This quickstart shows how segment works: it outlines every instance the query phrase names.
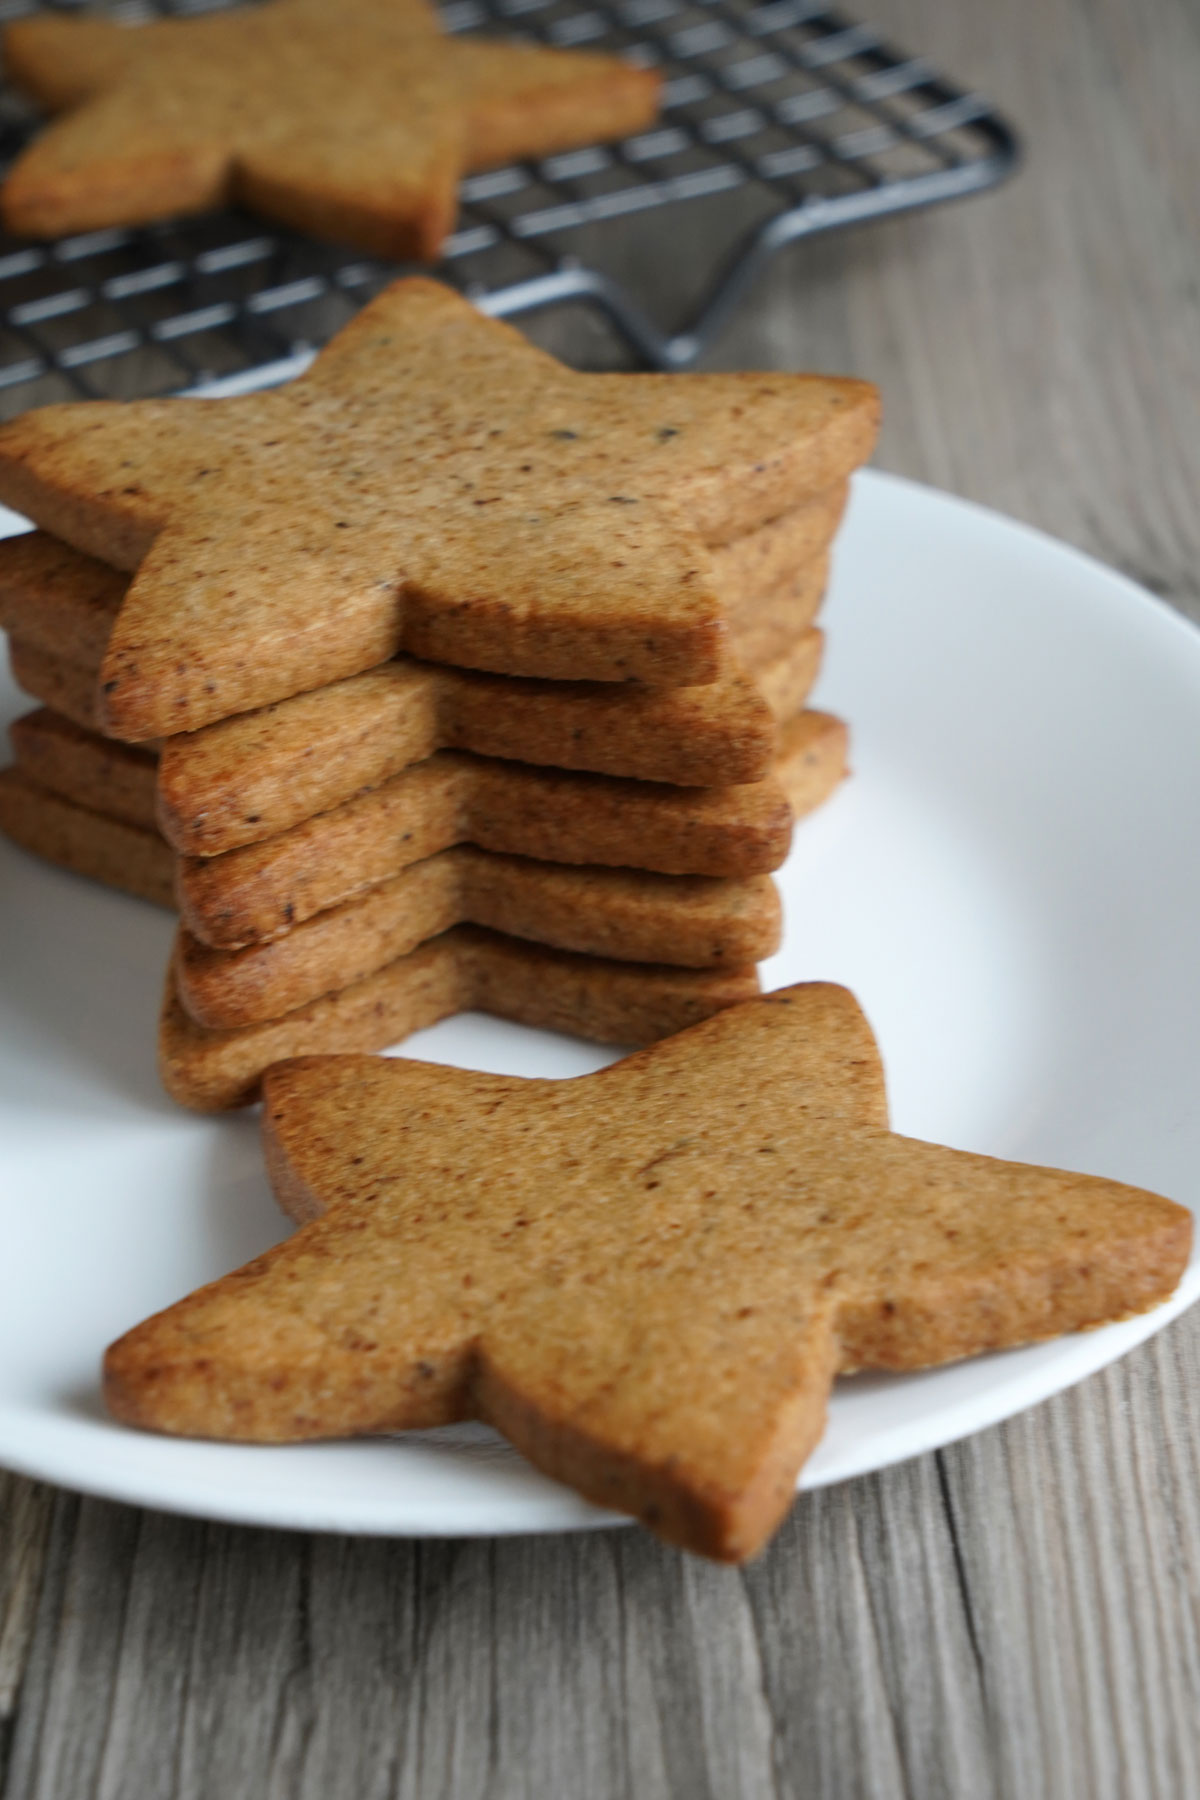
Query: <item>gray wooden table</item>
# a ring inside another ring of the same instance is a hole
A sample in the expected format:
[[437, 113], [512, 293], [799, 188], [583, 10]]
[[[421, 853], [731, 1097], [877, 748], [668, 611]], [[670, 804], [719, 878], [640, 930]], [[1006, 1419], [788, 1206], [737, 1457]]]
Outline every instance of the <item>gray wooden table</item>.
[[[295, 1536], [206, 1525], [86, 1500], [0, 1475], [0, 1791], [6, 1800], [209, 1800], [410, 1796], [757, 1800], [757, 1796], [1133, 1800], [1200, 1795], [1200, 1311], [1077, 1390], [948, 1451], [801, 1500], [769, 1554], [743, 1573], [702, 1566], [629, 1531], [557, 1539], [419, 1544]], [[881, 464], [994, 505], [1085, 547], [1200, 619], [1200, 11], [1195, 0], [868, 0], [874, 19], [995, 96], [1026, 130], [1029, 169], [1013, 187], [975, 203], [802, 248], [781, 263], [715, 353], [713, 365], [809, 367], [863, 372], [882, 383], [888, 409]]]

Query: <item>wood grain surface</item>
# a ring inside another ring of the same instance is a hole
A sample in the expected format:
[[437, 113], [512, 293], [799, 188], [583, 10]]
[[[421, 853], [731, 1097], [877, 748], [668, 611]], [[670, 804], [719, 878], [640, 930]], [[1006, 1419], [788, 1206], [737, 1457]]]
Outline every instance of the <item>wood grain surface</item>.
[[[0, 1793], [8, 1800], [371, 1800], [395, 1797], [736, 1800], [913, 1796], [915, 1800], [1117, 1800], [1200, 1795], [1200, 1310], [1110, 1370], [1029, 1414], [934, 1456], [800, 1500], [772, 1551], [743, 1573], [702, 1566], [629, 1531], [554, 1539], [412, 1544], [234, 1530], [93, 1502], [0, 1475]], [[888, 410], [880, 464], [1009, 511], [1093, 552], [1200, 619], [1200, 9], [1185, 0], [871, 0], [863, 8], [895, 37], [990, 93], [1024, 129], [1029, 166], [1011, 187], [981, 200], [796, 248], [780, 262], [710, 357], [710, 366], [774, 365], [860, 372], [882, 382]], [[702, 249], [683, 212], [669, 258], [653, 239], [629, 250], [668, 307]]]

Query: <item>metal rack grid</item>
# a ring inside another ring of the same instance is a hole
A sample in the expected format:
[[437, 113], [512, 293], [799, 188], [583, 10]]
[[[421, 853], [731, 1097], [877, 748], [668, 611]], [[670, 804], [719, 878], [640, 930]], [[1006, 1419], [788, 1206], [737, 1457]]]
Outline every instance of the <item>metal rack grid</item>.
[[[449, 31], [497, 28], [559, 46], [615, 50], [665, 71], [665, 102], [659, 125], [635, 138], [469, 177], [463, 182], [461, 216], [439, 272], [493, 313], [510, 317], [568, 301], [599, 308], [640, 362], [677, 369], [696, 359], [772, 255], [799, 238], [981, 191], [1012, 172], [1019, 155], [1013, 131], [983, 99], [816, 0], [452, 0], [442, 12]], [[37, 246], [0, 237], [0, 410], [7, 414], [51, 399], [167, 392], [279, 364], [281, 371], [331, 335], [396, 269], [227, 212], [138, 230], [108, 230]], [[611, 255], [639, 218], [654, 214], [656, 254], [687, 217], [705, 252], [699, 292], [685, 327], [670, 332], [649, 317], [631, 288], [614, 277]], [[35, 122], [17, 95], [0, 88], [0, 165], [11, 161]], [[213, 10], [231, 0], [163, 0], [114, 9], [124, 19]], [[0, 23], [31, 10], [27, 0], [0, 0]], [[707, 218], [706, 208], [723, 207], [724, 244]]]

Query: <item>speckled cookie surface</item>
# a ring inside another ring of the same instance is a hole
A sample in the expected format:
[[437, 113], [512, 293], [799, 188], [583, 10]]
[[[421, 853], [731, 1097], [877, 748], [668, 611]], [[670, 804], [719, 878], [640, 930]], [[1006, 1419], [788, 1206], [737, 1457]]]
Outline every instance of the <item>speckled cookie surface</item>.
[[[844, 772], [844, 731], [826, 716], [806, 715], [803, 723], [786, 727], [770, 775], [760, 781], [717, 788], [693, 788], [607, 777], [443, 751], [322, 812], [294, 803], [271, 809], [284, 792], [276, 781], [249, 787], [254, 808], [247, 815], [236, 802], [205, 816], [211, 824], [198, 838], [203, 846], [233, 841], [230, 851], [181, 857], [184, 915], [204, 940], [223, 944], [266, 936], [454, 843], [486, 839], [485, 847], [561, 861], [650, 867], [662, 873], [734, 876], [771, 872], [785, 857], [791, 832], [791, 789], [778, 775], [794, 768], [793, 743], [798, 730], [816, 752], [826, 775], [796, 795], [799, 811], [811, 810]], [[37, 778], [87, 805], [105, 806], [103, 772], [117, 762], [137, 788], [143, 824], [153, 781], [145, 753], [77, 727], [75, 714], [46, 707], [35, 725], [22, 724], [17, 756], [38, 758]], [[68, 697], [56, 675], [68, 665], [31, 669], [18, 651], [13, 666], [30, 691], [52, 703]], [[153, 811], [172, 837], [180, 836], [160, 791]]]
[[[129, 585], [128, 576], [41, 530], [0, 538], [0, 627], [30, 645], [45, 649], [98, 673]], [[734, 629], [752, 622], [765, 607], [779, 614], [796, 611], [798, 581], [805, 594], [822, 583], [816, 567], [826, 557], [844, 510], [847, 489], [844, 483], [711, 550], [713, 577]]]
[[[824, 594], [828, 543], [844, 498], [838, 490], [721, 549], [718, 577], [729, 608], [730, 640], [744, 671], [731, 670], [703, 688], [654, 689], [635, 684], [526, 681], [399, 658], [357, 676], [169, 740], [162, 767], [164, 823], [176, 847], [205, 855], [252, 839], [246, 815], [265, 825], [262, 836], [331, 806], [443, 747], [644, 779], [707, 786], [749, 781], [765, 773], [775, 743], [770, 708], [755, 684], [777, 680], [775, 665], [812, 656], [813, 641], [804, 637]], [[0, 625], [10, 633], [17, 684], [83, 725], [100, 730], [99, 670], [128, 582], [116, 572], [40, 532], [0, 541]]]
[[[631, 868], [635, 857], [681, 865], [666, 872], [674, 876], [714, 876], [714, 895], [728, 878], [743, 879], [775, 869], [788, 849], [792, 818], [802, 818], [828, 798], [846, 772], [846, 729], [833, 716], [808, 710], [787, 723], [771, 781], [723, 790], [660, 790], [649, 784], [613, 784], [546, 779], [552, 772], [530, 771], [534, 785], [522, 789], [519, 765], [500, 777], [502, 801], [497, 817], [478, 830], [503, 842], [507, 818], [513, 840], [559, 852], [542, 862], [560, 862], [569, 850], [576, 865], [606, 857], [611, 868]], [[201, 942], [220, 948], [262, 941], [395, 877], [410, 865], [447, 848], [440, 836], [456, 837], [454, 818], [433, 807], [417, 768], [383, 790], [307, 822], [303, 830], [222, 858], [180, 860], [180, 898], [187, 927]], [[141, 749], [102, 739], [44, 708], [15, 720], [10, 735], [19, 771], [37, 786], [97, 815], [155, 831], [154, 759]], [[528, 818], [531, 807], [547, 814], [536, 829]], [[624, 821], [618, 796], [628, 790]], [[676, 960], [666, 949], [660, 960]]]
[[10, 637], [7, 642], [9, 668], [14, 682], [23, 692], [60, 716], [64, 717], [91, 734], [102, 734], [97, 705], [97, 687], [93, 673], [51, 652]]
[[270, 4], [130, 27], [93, 19], [36, 16], [8, 27], [3, 43], [8, 78], [50, 111], [64, 113], [19, 158], [0, 191], [0, 209], [10, 232], [53, 237], [238, 204], [290, 225], [395, 260], [436, 260], [457, 208], [456, 186], [463, 172], [620, 136], [646, 127], [657, 113], [660, 77], [612, 57], [444, 36], [423, 0], [270, 0]]
[[395, 876], [414, 863], [457, 844], [554, 863], [649, 868], [660, 874], [744, 877], [773, 871], [786, 857], [794, 820], [827, 799], [845, 773], [846, 728], [831, 716], [809, 711], [788, 726], [775, 774], [764, 782], [723, 789], [685, 789], [528, 767], [443, 751], [382, 787], [265, 841], [209, 858], [180, 857], [177, 880], [180, 909], [187, 927], [205, 943], [222, 946], [260, 941]]
[[[343, 985], [461, 918], [542, 942], [617, 958], [695, 966], [736, 966], [770, 955], [778, 936], [778, 903], [771, 884], [752, 875], [697, 877], [686, 871], [664, 876], [623, 866], [654, 819], [645, 805], [627, 830], [628, 856], [608, 868], [564, 865], [460, 845], [412, 863], [413, 841], [381, 805], [372, 835], [369, 818], [313, 820], [302, 842], [258, 846], [256, 862], [221, 890], [221, 861], [184, 860], [180, 890], [185, 920], [181, 974], [191, 1011], [205, 1025], [232, 1025], [286, 1010], [332, 987]], [[154, 759], [137, 747], [114, 744], [40, 708], [9, 727], [18, 772], [40, 796], [56, 795], [72, 805], [77, 835], [88, 818], [99, 869], [113, 866], [102, 841], [122, 842], [109, 823], [155, 833]], [[773, 783], [725, 791], [725, 855], [746, 847], [756, 832], [782, 856], [790, 816], [802, 817], [826, 799], [845, 772], [846, 728], [831, 716], [808, 711], [787, 725]], [[721, 841], [719, 795], [685, 791], [676, 797], [694, 806], [690, 822], [681, 809], [674, 822], [680, 856], [718, 853]], [[153, 857], [155, 896], [170, 894], [176, 859], [162, 840]], [[204, 1005], [243, 1005], [247, 993], [258, 1012], [221, 1016]], [[59, 862], [53, 848], [31, 841], [26, 827], [19, 841]], [[618, 845], [611, 832], [595, 840], [612, 854]], [[573, 843], [582, 848], [587, 827], [575, 827]], [[656, 823], [660, 853], [666, 816]], [[777, 818], [780, 798], [790, 810]]]
[[[399, 659], [321, 689], [165, 741], [160, 776], [163, 827], [176, 848], [209, 855], [273, 834], [371, 787], [443, 746], [561, 767], [702, 787], [751, 781], [766, 772], [777, 742], [776, 719], [796, 712], [817, 673], [820, 644], [810, 625], [823, 592], [825, 559], [820, 557], [782, 589], [742, 599], [731, 617], [731, 640], [749, 672], [732, 672], [709, 686], [664, 690], [633, 684], [530, 681]], [[126, 584], [111, 571], [38, 532], [0, 542], [0, 624], [7, 628], [13, 677], [26, 692], [89, 730], [98, 730], [97, 688], [100, 660]], [[107, 624], [97, 633], [95, 596], [108, 587]]]
[[613, 1044], [640, 1044], [654, 1041], [755, 994], [759, 984], [755, 970], [697, 970], [633, 964], [554, 950], [472, 926], [458, 926], [364, 979], [267, 1024], [223, 1032], [204, 1030], [191, 1020], [177, 998], [173, 974], [169, 977], [159, 1032], [159, 1071], [167, 1092], [181, 1105], [208, 1112], [246, 1105], [258, 1097], [262, 1074], [279, 1060], [319, 1052], [380, 1050], [456, 1012], [482, 1011], [523, 1024]]
[[30, 646], [52, 654], [98, 674], [128, 585], [127, 576], [41, 531], [30, 531], [0, 539], [0, 628]]
[[437, 283], [407, 279], [384, 291], [335, 338], [304, 377], [275, 392], [226, 399], [108, 402], [45, 408], [0, 427], [0, 497], [59, 538], [113, 566], [136, 570], [108, 644], [101, 680], [108, 729], [130, 740], [170, 735], [358, 673], [405, 649], [433, 661], [555, 679], [641, 680], [663, 688], [707, 683], [720, 674], [726, 625], [708, 551], [837, 486], [869, 452], [876, 429], [876, 393], [865, 383], [792, 375], [596, 375], [571, 372]]
[[862, 1015], [845, 989], [810, 984], [741, 1005], [590, 1077], [529, 1082], [408, 1061], [324, 1056], [277, 1067], [267, 1076], [263, 1125], [269, 1171], [281, 1205], [303, 1228], [276, 1248], [127, 1333], [105, 1356], [105, 1396], [115, 1417], [133, 1425], [193, 1436], [277, 1443], [429, 1427], [475, 1416], [494, 1424], [540, 1468], [689, 1549], [734, 1562], [757, 1552], [790, 1504], [799, 1468], [821, 1435], [831, 1380], [840, 1369], [913, 1369], [1100, 1324], [1146, 1309], [1168, 1296], [1186, 1265], [1193, 1226], [1185, 1208], [1110, 1181], [1000, 1161], [899, 1137], [888, 1130], [880, 1059]]
[[[236, 1029], [210, 1030], [196, 1024], [177, 998], [174, 963], [169, 973], [159, 1034], [159, 1066], [166, 1091], [181, 1104], [197, 1110], [220, 1110], [246, 1104], [256, 1097], [262, 1072], [279, 1058], [320, 1052], [380, 1050], [455, 1012], [481, 1009], [518, 1022], [615, 1043], [649, 1042], [758, 991], [754, 967], [698, 969], [615, 960], [599, 955], [567, 953], [492, 931], [459, 925], [362, 978], [268, 1022]], [[10, 840], [57, 866], [164, 906], [172, 905], [173, 854], [157, 833], [108, 816], [41, 787], [18, 768], [0, 771], [0, 829]], [[627, 911], [638, 911], [636, 893], [617, 894]], [[619, 922], [619, 908], [611, 908], [608, 922]]]
[[[680, 786], [717, 787], [753, 781], [768, 770], [778, 746], [778, 723], [799, 712], [819, 672], [824, 634], [811, 626], [790, 637], [778, 654], [754, 672], [703, 688], [652, 690], [632, 684], [558, 683], [474, 674], [401, 659], [303, 696], [161, 742], [160, 821], [171, 842], [188, 853], [211, 855], [270, 836], [384, 782], [428, 756], [442, 744], [537, 765], [588, 770]], [[14, 636], [7, 643], [13, 680], [25, 693], [92, 734], [104, 735], [97, 713], [95, 673]]]
[[[471, 767], [498, 759], [511, 765], [511, 776], [495, 771], [498, 794], [511, 782], [545, 786], [590, 793], [586, 775], [604, 768], [621, 782], [617, 789], [603, 776], [593, 787], [601, 806], [636, 784], [684, 786], [691, 792], [745, 786], [768, 777], [780, 746], [780, 724], [800, 712], [819, 674], [824, 636], [810, 626], [747, 683], [741, 725], [712, 716], [705, 688], [675, 690], [656, 703], [649, 689], [634, 703], [629, 689], [608, 684], [519, 683], [500, 677], [413, 679], [414, 664], [392, 664], [334, 688], [170, 740], [164, 744], [159, 777], [159, 823], [169, 841], [186, 854], [208, 856], [268, 840], [371, 789], [378, 791], [425, 765]], [[468, 766], [434, 746], [446, 740], [471, 754]], [[430, 717], [430, 703], [449, 690], [453, 698], [442, 713]], [[579, 783], [562, 785], [567, 774], [580, 774]], [[689, 768], [692, 780], [677, 780]]]
[[65, 796], [77, 804], [147, 830], [157, 831], [156, 779], [157, 759], [142, 747], [123, 745], [90, 732], [44, 706], [15, 720], [9, 725], [9, 737], [17, 767], [41, 787]]
[[81, 805], [37, 783], [19, 768], [0, 769], [0, 833], [29, 852], [58, 867], [164, 907], [173, 907], [174, 855], [156, 831]]
[[457, 924], [474, 923], [543, 945], [632, 962], [699, 968], [745, 968], [778, 949], [781, 913], [777, 891], [768, 875], [736, 880], [656, 875], [641, 871], [562, 866], [460, 846], [434, 855], [345, 903], [295, 925], [269, 941], [230, 949], [213, 949], [182, 928], [174, 951], [178, 995], [189, 1016], [208, 1029], [233, 1029], [266, 1022], [361, 979]]

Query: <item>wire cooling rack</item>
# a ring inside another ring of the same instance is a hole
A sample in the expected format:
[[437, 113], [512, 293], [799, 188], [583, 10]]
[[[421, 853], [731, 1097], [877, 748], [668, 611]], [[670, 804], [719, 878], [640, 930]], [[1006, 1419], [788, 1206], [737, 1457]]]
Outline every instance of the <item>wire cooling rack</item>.
[[[568, 302], [597, 308], [640, 362], [679, 369], [698, 357], [772, 255], [801, 237], [978, 192], [1007, 176], [1019, 157], [1013, 131], [984, 100], [830, 7], [805, 0], [452, 0], [442, 10], [448, 30], [499, 29], [560, 46], [615, 50], [665, 72], [665, 105], [657, 127], [617, 145], [585, 149], [470, 177], [463, 183], [461, 215], [439, 272], [493, 313], [509, 317]], [[294, 362], [330, 336], [396, 269], [227, 212], [138, 230], [108, 230], [40, 246], [0, 237], [0, 411], [60, 398], [161, 393]], [[643, 262], [671, 257], [687, 219], [688, 241], [701, 247], [699, 286], [684, 327], [671, 330], [649, 316], [628, 277], [630, 233], [650, 227]], [[12, 90], [0, 90], [0, 165], [15, 156], [36, 121]], [[107, 9], [123, 20], [213, 10], [231, 0], [161, 0], [161, 4]], [[0, 0], [0, 23], [30, 11], [28, 0]]]

